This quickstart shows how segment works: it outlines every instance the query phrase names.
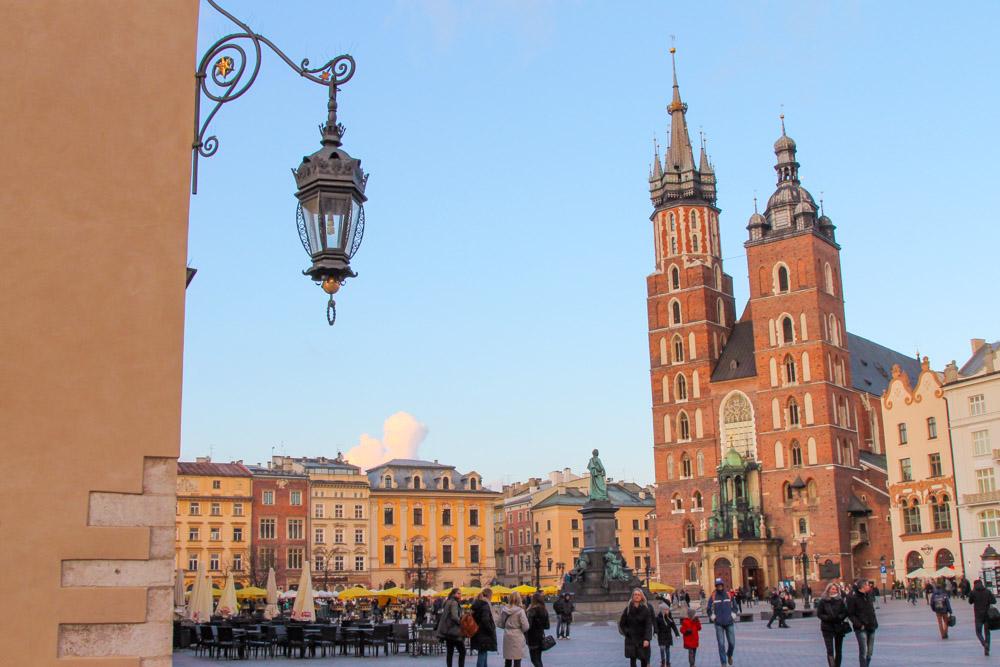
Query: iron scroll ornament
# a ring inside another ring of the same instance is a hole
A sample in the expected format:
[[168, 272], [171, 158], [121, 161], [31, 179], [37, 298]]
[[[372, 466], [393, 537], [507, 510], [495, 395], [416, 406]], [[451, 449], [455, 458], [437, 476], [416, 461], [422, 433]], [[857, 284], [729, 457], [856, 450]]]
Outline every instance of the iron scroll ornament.
[[[211, 158], [219, 149], [219, 138], [215, 135], [207, 135], [208, 127], [222, 106], [243, 96], [255, 82], [261, 67], [262, 45], [266, 46], [302, 77], [330, 89], [330, 118], [335, 118], [337, 87], [349, 81], [355, 73], [355, 60], [348, 54], [339, 55], [319, 67], [311, 68], [308, 57], [298, 65], [266, 37], [255, 32], [246, 24], [222, 8], [213, 0], [206, 0], [213, 8], [238, 26], [243, 32], [230, 34], [216, 41], [203, 56], [196, 71], [194, 138], [192, 146], [192, 194], [197, 194], [198, 168], [199, 157]], [[203, 121], [201, 119], [201, 100], [203, 94], [214, 105]]]

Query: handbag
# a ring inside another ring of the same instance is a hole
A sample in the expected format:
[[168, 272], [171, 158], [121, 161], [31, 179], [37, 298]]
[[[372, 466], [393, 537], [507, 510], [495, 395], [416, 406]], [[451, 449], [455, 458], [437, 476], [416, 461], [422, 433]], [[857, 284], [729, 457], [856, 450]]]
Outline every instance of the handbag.
[[1000, 611], [994, 606], [990, 606], [987, 611], [987, 622], [990, 630], [1000, 630]]
[[838, 627], [836, 631], [838, 635], [845, 636], [849, 634], [853, 631], [851, 625], [846, 621], [842, 621]]
[[950, 629], [950, 627], [955, 627], [957, 621], [956, 617], [953, 614], [949, 614], [947, 622], [947, 625]]
[[550, 635], [545, 635], [543, 639], [541, 646], [541, 650], [544, 652], [554, 647], [557, 643], [555, 639]]

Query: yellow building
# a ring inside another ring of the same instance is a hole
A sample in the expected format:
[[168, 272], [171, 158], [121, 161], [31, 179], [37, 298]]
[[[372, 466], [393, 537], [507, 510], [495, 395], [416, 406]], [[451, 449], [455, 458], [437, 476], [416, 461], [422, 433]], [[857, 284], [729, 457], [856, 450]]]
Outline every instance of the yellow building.
[[[589, 498], [589, 476], [559, 484], [534, 494], [531, 507], [535, 538], [540, 546], [540, 585], [561, 585], [564, 574], [573, 567], [574, 560], [583, 546], [583, 521], [579, 511]], [[650, 512], [656, 507], [652, 491], [632, 483], [610, 482], [608, 486], [609, 501], [620, 510], [616, 515], [616, 534], [623, 559], [639, 578], [645, 578], [646, 559], [651, 555], [650, 542]], [[655, 570], [655, 562], [649, 565]]]
[[444, 589], [452, 586], [479, 585], [492, 581], [496, 576], [493, 511], [499, 494], [483, 488], [480, 475], [475, 472], [461, 474], [453, 467], [423, 460], [395, 459], [367, 471], [371, 487], [371, 552], [372, 584], [376, 589], [396, 585], [417, 588], [419, 574], [422, 588]]
[[337, 591], [356, 585], [366, 587], [371, 586], [370, 549], [372, 535], [369, 486], [369, 480], [359, 467], [349, 463], [338, 453], [336, 460], [324, 457], [310, 458], [273, 457], [272, 466], [307, 474], [310, 483], [309, 536], [313, 570], [312, 577], [315, 588]]
[[252, 478], [250, 470], [240, 463], [214, 463], [207, 457], [200, 457], [194, 462], [177, 462], [177, 493], [176, 518], [175, 567], [184, 570], [186, 586], [192, 583], [200, 563], [204, 563], [209, 574], [220, 580], [231, 570], [237, 582], [246, 584], [248, 576], [250, 539], [252, 522]]

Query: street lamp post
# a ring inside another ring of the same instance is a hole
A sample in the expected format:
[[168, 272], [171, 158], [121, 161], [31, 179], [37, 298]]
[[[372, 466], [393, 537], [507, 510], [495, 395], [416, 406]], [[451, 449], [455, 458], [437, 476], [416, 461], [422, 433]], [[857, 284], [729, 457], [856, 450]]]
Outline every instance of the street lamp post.
[[541, 546], [537, 539], [533, 545], [535, 573], [535, 585], [536, 589], [540, 589], [540, 574], [541, 560], [540, 558]]
[[[422, 598], [423, 575], [423, 571], [422, 567], [423, 563], [422, 552], [422, 546], [417, 545], [414, 550], [413, 562], [417, 570], [417, 578], [416, 585], [418, 592], [418, 599]], [[403, 549], [404, 553], [408, 551], [406, 546], [404, 545]]]
[[886, 565], [886, 557], [883, 555], [881, 555], [879, 560], [880, 564], [880, 581], [882, 590], [883, 604], [887, 603], [886, 590], [887, 586]]
[[648, 590], [650, 583], [650, 574], [651, 570], [650, 563], [650, 558], [649, 554], [644, 556], [645, 576], [645, 586]]
[[804, 539], [800, 541], [801, 552], [800, 556], [803, 570], [803, 599], [804, 604], [807, 604], [808, 579], [809, 557], [807, 553], [807, 541]]
[[[303, 78], [328, 88], [327, 121], [320, 127], [321, 149], [303, 158], [299, 168], [291, 170], [296, 180], [298, 205], [296, 220], [300, 240], [311, 260], [311, 266], [304, 272], [330, 296], [327, 306], [328, 324], [334, 325], [336, 310], [333, 296], [348, 279], [356, 276], [349, 263], [363, 239], [365, 221], [363, 207], [368, 176], [361, 168], [361, 161], [352, 157], [341, 148], [345, 127], [337, 121], [337, 90], [354, 76], [355, 60], [348, 54], [340, 55], [313, 69], [308, 58], [297, 64], [272, 42], [223, 9], [213, 0], [207, 0], [212, 7], [239, 27], [243, 31], [225, 36], [212, 44], [200, 61], [195, 74], [196, 84], [194, 130], [192, 146], [192, 193], [197, 194], [198, 158], [210, 158], [219, 150], [218, 136], [208, 134], [209, 125], [223, 105], [241, 97], [254, 83], [260, 70], [263, 47], [267, 47]], [[202, 120], [202, 96], [214, 105]]]

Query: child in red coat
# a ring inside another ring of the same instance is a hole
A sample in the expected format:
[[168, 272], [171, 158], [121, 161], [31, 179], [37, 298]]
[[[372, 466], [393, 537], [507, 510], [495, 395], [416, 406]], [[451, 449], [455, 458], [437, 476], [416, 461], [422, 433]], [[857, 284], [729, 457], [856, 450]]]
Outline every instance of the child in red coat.
[[689, 608], [687, 614], [687, 618], [683, 619], [681, 624], [680, 631], [683, 637], [683, 645], [688, 651], [689, 666], [694, 667], [696, 659], [696, 655], [699, 644], [699, 636], [702, 626], [700, 621], [696, 616], [695, 609]]

